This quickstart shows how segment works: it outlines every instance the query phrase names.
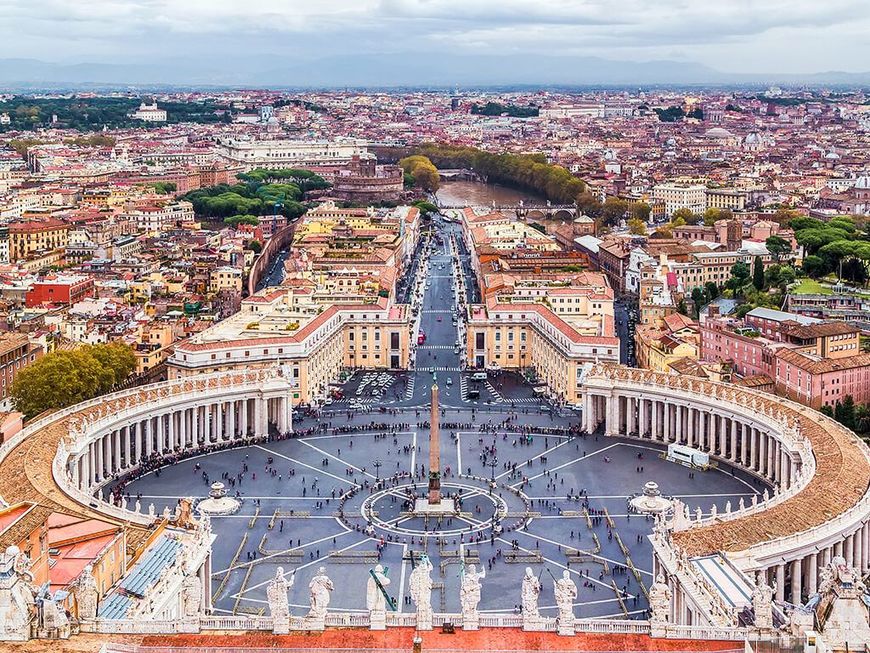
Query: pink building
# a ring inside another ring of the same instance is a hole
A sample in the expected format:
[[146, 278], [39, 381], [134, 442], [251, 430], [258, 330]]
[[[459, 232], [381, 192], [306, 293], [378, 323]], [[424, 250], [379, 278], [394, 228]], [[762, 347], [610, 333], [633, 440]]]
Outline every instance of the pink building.
[[739, 323], [733, 320], [721, 319], [709, 319], [701, 324], [701, 358], [707, 361], [730, 362], [735, 373], [741, 376], [764, 375], [774, 380], [774, 358], [773, 351], [778, 344], [760, 336], [752, 337], [739, 332]]
[[870, 354], [860, 354], [858, 329], [844, 322], [825, 322], [768, 309], [753, 309], [744, 321], [710, 318], [701, 324], [701, 360], [731, 363], [733, 372], [744, 377], [767, 376], [776, 393], [817, 409], [824, 405], [833, 406], [851, 395], [856, 404], [870, 402]]
[[777, 352], [775, 366], [775, 387], [777, 393], [788, 398], [817, 409], [824, 405], [833, 406], [851, 395], [856, 404], [870, 403], [870, 354], [861, 354], [847, 358], [837, 359], [825, 359], [800, 353], [794, 350], [783, 349]]

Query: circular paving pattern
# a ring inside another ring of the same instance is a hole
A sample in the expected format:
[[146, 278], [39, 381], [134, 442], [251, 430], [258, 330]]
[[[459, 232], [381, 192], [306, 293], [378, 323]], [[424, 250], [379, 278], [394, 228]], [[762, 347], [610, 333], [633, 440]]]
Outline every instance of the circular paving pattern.
[[[574, 416], [521, 413], [528, 435], [498, 427], [509, 412], [479, 413], [471, 428], [441, 428], [442, 497], [460, 500], [459, 510], [438, 516], [414, 514], [412, 499], [427, 495], [429, 428], [406, 422], [414, 412], [394, 415], [395, 428], [371, 430], [371, 414], [333, 419], [333, 430], [218, 452], [172, 464], [129, 483], [124, 490], [146, 507], [153, 502], [157, 512], [174, 508], [178, 497], [205, 498], [218, 478], [243, 499], [239, 513], [212, 518], [214, 532], [212, 588], [216, 613], [255, 613], [266, 608], [265, 588], [278, 566], [296, 571], [296, 583], [290, 592], [293, 611], [308, 609], [307, 582], [322, 565], [338, 590], [330, 607], [340, 611], [364, 610], [367, 573], [376, 563], [388, 567], [392, 593], [403, 612], [414, 607], [403, 602], [409, 591], [408, 577], [415, 558], [426, 552], [435, 567], [433, 605], [440, 611], [458, 611], [460, 565], [474, 563], [486, 570], [481, 603], [483, 611], [511, 611], [517, 603], [524, 567], [557, 576], [568, 569], [578, 585], [577, 615], [587, 617], [641, 616], [646, 608], [645, 595], [627, 566], [624, 545], [647, 588], [651, 580], [651, 549], [647, 540], [653, 520], [627, 510], [627, 499], [654, 478], [664, 492], [708, 513], [713, 506], [764, 490], [746, 477], [723, 466], [691, 478], [685, 468], [662, 460], [654, 443], [592, 435], [572, 437], [550, 433], [547, 429], [573, 424]], [[541, 600], [542, 614], [555, 614], [552, 584], [545, 584]], [[311, 419], [296, 421], [301, 430], [315, 423]], [[615, 596], [614, 584], [625, 593], [621, 602]], [[492, 466], [492, 452], [497, 445], [498, 463]], [[341, 432], [351, 426], [362, 429], [356, 432]]]

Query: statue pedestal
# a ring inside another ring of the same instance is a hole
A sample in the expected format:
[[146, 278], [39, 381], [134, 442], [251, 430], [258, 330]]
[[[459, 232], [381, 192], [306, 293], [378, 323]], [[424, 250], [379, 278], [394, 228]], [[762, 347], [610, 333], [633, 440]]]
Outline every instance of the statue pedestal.
[[558, 634], [561, 636], [571, 636], [575, 635], [574, 622], [574, 618], [568, 619], [559, 619], [558, 626]]
[[321, 617], [308, 615], [304, 618], [303, 623], [303, 629], [310, 631], [325, 631], [325, 618]]
[[475, 612], [471, 613], [463, 613], [463, 630], [473, 631], [479, 630], [479, 613]]
[[386, 630], [386, 612], [378, 610], [379, 611], [370, 611], [370, 630]]
[[416, 630], [421, 631], [427, 631], [432, 630], [433, 613], [431, 609], [427, 610], [418, 610], [416, 614]]
[[273, 633], [277, 635], [285, 635], [290, 633], [290, 617], [288, 614], [287, 616], [275, 617], [273, 615]]
[[650, 633], [651, 637], [656, 638], [662, 638], [667, 637], [667, 622], [650, 621]]
[[523, 625], [522, 627], [523, 631], [539, 631], [543, 630], [543, 619], [538, 615], [529, 617], [523, 616]]

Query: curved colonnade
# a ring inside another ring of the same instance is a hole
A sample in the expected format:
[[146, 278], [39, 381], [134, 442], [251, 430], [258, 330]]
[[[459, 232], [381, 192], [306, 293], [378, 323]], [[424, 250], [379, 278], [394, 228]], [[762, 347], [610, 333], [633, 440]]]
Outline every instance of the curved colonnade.
[[[838, 554], [865, 573], [870, 566], [870, 450], [855, 435], [832, 420], [803, 406], [735, 386], [602, 364], [583, 375], [584, 426], [591, 433], [603, 424], [606, 435], [619, 435], [664, 444], [677, 441], [710, 453], [710, 457], [756, 476], [774, 489], [773, 494], [731, 510], [693, 517], [679, 509], [668, 529], [658, 526], [652, 537], [656, 575], [665, 575], [673, 593], [670, 624], [734, 628], [737, 617], [684, 562], [687, 558], [721, 554], [749, 578], [760, 572], [766, 581], [776, 581], [777, 599], [786, 600], [813, 593], [819, 584], [819, 570]], [[0, 493], [7, 502], [30, 500], [50, 508], [128, 524], [131, 549], [144, 541], [158, 517], [150, 510], [132, 510], [95, 498], [107, 482], [131, 472], [151, 456], [199, 453], [223, 446], [241, 446], [271, 432], [292, 430], [289, 384], [279, 369], [213, 373], [112, 394], [38, 419], [0, 448]]]
[[[584, 417], [589, 433], [603, 424], [605, 433], [665, 444], [680, 443], [708, 453], [712, 459], [749, 473], [773, 488], [772, 497], [730, 510], [692, 518], [687, 511], [676, 514], [668, 529], [658, 529], [652, 539], [656, 561], [655, 575], [665, 575], [676, 598], [672, 606], [672, 623], [694, 623], [718, 601], [717, 594], [703, 579], [691, 578], [692, 566], [676, 562], [721, 553], [750, 579], [760, 578], [774, 587], [777, 600], [795, 603], [819, 590], [820, 571], [837, 555], [864, 574], [870, 569], [870, 448], [845, 427], [818, 412], [785, 399], [731, 385], [617, 366], [595, 366], [584, 378]], [[731, 611], [720, 605], [719, 620], [722, 625], [737, 618]], [[698, 592], [680, 592], [677, 584]]]

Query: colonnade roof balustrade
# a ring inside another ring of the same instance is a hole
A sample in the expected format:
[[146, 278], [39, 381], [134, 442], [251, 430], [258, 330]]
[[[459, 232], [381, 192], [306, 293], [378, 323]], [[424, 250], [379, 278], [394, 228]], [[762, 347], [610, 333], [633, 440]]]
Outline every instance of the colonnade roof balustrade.
[[63, 440], [69, 449], [75, 448], [76, 441], [87, 436], [92, 430], [103, 426], [114, 417], [121, 423], [132, 407], [157, 402], [168, 408], [173, 396], [189, 398], [191, 393], [201, 393], [206, 396], [211, 392], [233, 388], [248, 388], [252, 385], [265, 385], [279, 373], [275, 370], [259, 369], [218, 373], [180, 379], [114, 393], [45, 415], [29, 422], [23, 430], [0, 446], [0, 496], [7, 503], [31, 502], [36, 506], [21, 523], [4, 533], [0, 546], [16, 543], [33, 530], [32, 526], [53, 512], [59, 512], [97, 519], [126, 527], [128, 551], [135, 552], [147, 539], [154, 528], [118, 518], [78, 501], [60, 487], [53, 473], [53, 463]]
[[870, 486], [870, 449], [848, 429], [814, 410], [781, 398], [724, 384], [687, 377], [611, 365], [599, 365], [590, 370], [587, 381], [596, 377], [612, 384], [614, 390], [639, 384], [650, 387], [650, 400], [660, 393], [665, 401], [683, 392], [722, 402], [723, 409], [732, 404], [762, 415], [774, 417], [783, 423], [796, 425], [801, 435], [809, 440], [816, 463], [815, 473], [803, 489], [787, 499], [766, 509], [738, 518], [689, 528], [673, 534], [673, 542], [691, 556], [707, 555], [719, 551], [737, 553], [778, 539], [785, 538], [819, 527], [861, 504], [865, 504]]

